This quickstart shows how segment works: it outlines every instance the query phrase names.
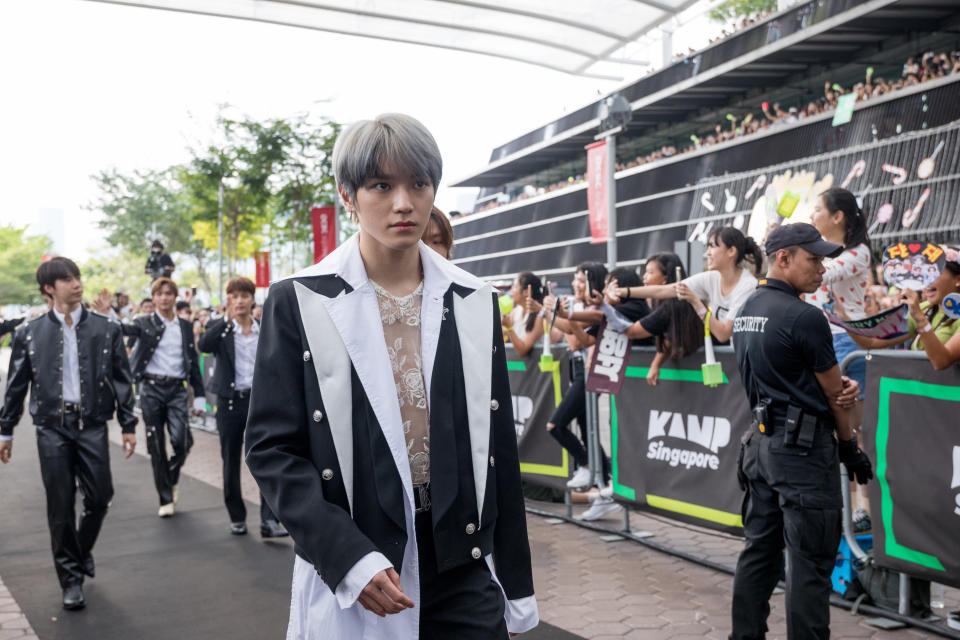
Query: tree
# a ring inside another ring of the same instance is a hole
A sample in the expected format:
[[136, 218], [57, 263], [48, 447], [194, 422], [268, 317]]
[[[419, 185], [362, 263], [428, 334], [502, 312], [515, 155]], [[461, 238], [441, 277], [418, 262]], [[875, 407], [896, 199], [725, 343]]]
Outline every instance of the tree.
[[4, 304], [13, 304], [30, 305], [43, 303], [36, 280], [36, 271], [44, 255], [52, 252], [53, 242], [47, 235], [26, 235], [26, 229], [10, 225], [0, 226], [0, 300]]
[[101, 252], [80, 266], [84, 287], [84, 298], [92, 301], [103, 288], [113, 293], [121, 291], [129, 295], [132, 301], [138, 302], [145, 297], [149, 297], [150, 276], [144, 273], [144, 258], [141, 250], [136, 252], [121, 249], [113, 251]]
[[760, 14], [777, 10], [777, 0], [726, 0], [710, 10], [709, 15], [711, 20], [722, 23], [730, 21], [735, 21], [751, 17]]
[[196, 260], [204, 287], [211, 288], [206, 269], [210, 254], [195, 237], [192, 228], [192, 211], [180, 179], [183, 168], [175, 166], [161, 171], [140, 171], [130, 175], [122, 175], [114, 169], [102, 171], [93, 177], [100, 193], [97, 201], [87, 208], [103, 212], [98, 225], [107, 232], [105, 239], [111, 246], [118, 247], [130, 254], [139, 254], [142, 260], [137, 272], [142, 273], [150, 243], [155, 239], [162, 239], [166, 252], [185, 254]]

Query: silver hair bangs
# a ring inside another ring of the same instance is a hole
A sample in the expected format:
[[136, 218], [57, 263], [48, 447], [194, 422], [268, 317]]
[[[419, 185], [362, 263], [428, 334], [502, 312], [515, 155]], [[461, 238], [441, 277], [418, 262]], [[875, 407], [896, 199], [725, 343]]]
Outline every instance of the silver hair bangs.
[[386, 166], [407, 168], [416, 176], [429, 179], [434, 189], [438, 188], [442, 173], [442, 161], [439, 149], [433, 136], [419, 121], [408, 115], [397, 113], [388, 113], [377, 116], [374, 120], [362, 120], [351, 125], [342, 132], [335, 143], [332, 158], [335, 179], [351, 198], [355, 196], [357, 189], [367, 181], [381, 175]]

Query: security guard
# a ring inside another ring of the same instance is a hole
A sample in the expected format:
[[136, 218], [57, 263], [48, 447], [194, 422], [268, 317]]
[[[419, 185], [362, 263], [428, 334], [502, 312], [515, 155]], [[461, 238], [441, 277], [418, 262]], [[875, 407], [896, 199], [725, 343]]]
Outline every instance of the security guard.
[[840, 375], [828, 323], [818, 310], [800, 299], [799, 294], [814, 292], [822, 283], [824, 257], [838, 255], [844, 247], [824, 240], [812, 225], [800, 223], [778, 227], [769, 234], [765, 247], [769, 262], [768, 276], [742, 306], [733, 323], [733, 341], [741, 376], [753, 408], [754, 423], [742, 440], [738, 475], [745, 494], [742, 510], [746, 543], [738, 561], [734, 582], [732, 639], [765, 639], [770, 596], [782, 573], [784, 544], [788, 554], [786, 581], [786, 622], [788, 639], [829, 638], [830, 579], [841, 534], [841, 493], [837, 455], [862, 485], [873, 476], [870, 461], [858, 447], [847, 412], [859, 385]]

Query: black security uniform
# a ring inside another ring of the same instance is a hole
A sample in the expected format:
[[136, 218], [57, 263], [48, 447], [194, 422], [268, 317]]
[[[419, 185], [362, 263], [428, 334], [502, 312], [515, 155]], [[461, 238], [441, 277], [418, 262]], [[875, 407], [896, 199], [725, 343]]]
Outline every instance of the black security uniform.
[[841, 534], [841, 493], [834, 416], [815, 375], [837, 365], [830, 329], [822, 312], [801, 300], [795, 290], [785, 282], [766, 278], [742, 306], [733, 323], [733, 343], [741, 376], [755, 414], [754, 424], [742, 440], [738, 475], [746, 492], [742, 508], [746, 545], [738, 560], [734, 582], [732, 639], [765, 638], [770, 596], [782, 573], [784, 544], [790, 561], [786, 579], [786, 619], [788, 638], [829, 638], [830, 579]]
[[[76, 325], [78, 368], [81, 402], [68, 404], [63, 398], [64, 339], [62, 326], [52, 310], [21, 325], [14, 334], [4, 405], [0, 418], [0, 435], [11, 436], [22, 415], [25, 396], [30, 391], [29, 410], [36, 426], [42, 480], [46, 491], [48, 523], [55, 565], [61, 587], [82, 584], [84, 574], [92, 576], [94, 571], [91, 553], [113, 494], [106, 423], [113, 417], [115, 407], [123, 433], [133, 433], [137, 422], [133, 409], [132, 380], [119, 322], [83, 309]], [[83, 496], [83, 508], [78, 527], [75, 514], [75, 496], [78, 483]]]
[[[198, 340], [198, 346], [201, 352], [216, 354], [215, 367], [210, 386], [217, 395], [217, 425], [220, 438], [223, 467], [223, 482], [224, 500], [232, 523], [245, 522], [246, 510], [241, 491], [240, 475], [243, 458], [243, 441], [249, 407], [251, 388], [237, 389], [236, 378], [235, 323], [224, 318], [209, 322], [204, 333]], [[278, 520], [261, 495], [260, 515], [263, 523]]]
[[[192, 324], [178, 317], [182, 346], [182, 363], [186, 378], [155, 375], [145, 373], [165, 330], [165, 324], [157, 312], [135, 318], [132, 323], [122, 325], [124, 334], [134, 337], [136, 341], [130, 356], [130, 365], [134, 379], [140, 390], [140, 404], [146, 430], [147, 446], [151, 459], [155, 483], [161, 506], [173, 502], [173, 486], [178, 484], [180, 471], [193, 442], [188, 423], [188, 397], [186, 385], [189, 381], [196, 398], [204, 397], [204, 389], [198, 361], [198, 353], [194, 345]], [[173, 455], [168, 460], [164, 424], [169, 432]]]

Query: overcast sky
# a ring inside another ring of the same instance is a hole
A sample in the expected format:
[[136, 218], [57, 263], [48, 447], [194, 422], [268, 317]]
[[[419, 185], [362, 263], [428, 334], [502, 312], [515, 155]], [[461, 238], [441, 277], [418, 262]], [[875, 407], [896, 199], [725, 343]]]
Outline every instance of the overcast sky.
[[[97, 217], [82, 208], [95, 197], [90, 175], [110, 166], [125, 172], [165, 167], [188, 159], [187, 146], [208, 140], [219, 103], [231, 103], [237, 111], [259, 119], [288, 116], [308, 109], [345, 123], [389, 111], [406, 112], [418, 118], [434, 133], [443, 154], [445, 184], [485, 166], [493, 147], [582, 105], [620, 83], [582, 78], [491, 57], [264, 24], [73, 0], [6, 0], [0, 4], [0, 145], [0, 223], [38, 221], [44, 208], [64, 211], [64, 252], [81, 260], [104, 245], [95, 223]], [[437, 205], [446, 210], [460, 207], [465, 191], [440, 187]]]

